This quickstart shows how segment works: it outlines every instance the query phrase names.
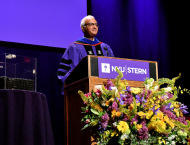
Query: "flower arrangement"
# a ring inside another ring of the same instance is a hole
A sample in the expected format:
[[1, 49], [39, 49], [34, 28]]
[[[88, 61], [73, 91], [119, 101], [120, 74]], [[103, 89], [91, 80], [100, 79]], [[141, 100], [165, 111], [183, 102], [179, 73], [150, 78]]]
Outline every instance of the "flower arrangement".
[[[158, 144], [175, 145], [176, 143], [180, 143], [187, 144], [190, 137], [190, 121], [185, 119], [184, 114], [189, 113], [185, 110], [189, 109], [185, 105], [176, 101], [179, 93], [185, 91], [189, 93], [187, 89], [182, 90], [179, 88], [175, 87], [175, 81], [181, 77], [179, 76], [171, 80], [166, 78], [158, 79], [158, 82], [151, 78], [144, 81], [144, 87], [140, 88], [133, 88], [127, 85], [127, 81], [120, 81], [123, 75], [117, 68], [117, 71], [119, 74], [116, 79], [112, 80], [107, 80], [107, 84], [97, 87], [97, 91], [85, 94], [81, 91], [78, 92], [82, 99], [86, 105], [86, 107], [82, 107], [83, 113], [87, 113], [81, 121], [85, 122], [85, 125], [82, 130], [88, 127], [93, 126], [99, 126], [97, 133], [98, 137], [97, 140], [97, 144], [102, 145], [112, 144], [114, 145], [118, 144], [122, 145], [127, 144], [139, 144], [143, 145], [148, 144]], [[160, 87], [164, 84], [168, 84], [166, 89]]]

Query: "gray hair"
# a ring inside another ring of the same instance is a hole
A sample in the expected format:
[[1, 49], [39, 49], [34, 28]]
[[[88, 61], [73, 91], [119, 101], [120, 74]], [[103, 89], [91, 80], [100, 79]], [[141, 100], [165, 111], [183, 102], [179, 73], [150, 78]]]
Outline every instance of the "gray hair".
[[90, 19], [94, 18], [95, 20], [95, 17], [91, 15], [87, 15], [89, 16], [85, 16], [81, 21], [80, 27], [84, 26], [85, 25], [85, 21], [88, 19]]

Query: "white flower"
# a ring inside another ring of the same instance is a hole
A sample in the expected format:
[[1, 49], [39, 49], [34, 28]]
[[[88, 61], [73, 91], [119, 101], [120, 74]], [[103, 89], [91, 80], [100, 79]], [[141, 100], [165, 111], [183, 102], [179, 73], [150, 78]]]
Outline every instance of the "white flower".
[[171, 138], [174, 139], [175, 137], [175, 135], [171, 135]]
[[105, 106], [105, 103], [102, 103], [102, 106]]
[[168, 141], [171, 141], [172, 139], [172, 137], [168, 137]]
[[122, 140], [124, 140], [128, 138], [128, 135], [125, 133], [123, 133], [121, 137]]
[[99, 90], [103, 93], [102, 86], [103, 85], [96, 85], [95, 88]]
[[146, 85], [145, 83], [145, 89], [148, 90], [149, 89], [151, 85], [150, 84]]
[[165, 96], [162, 96], [164, 100], [167, 100], [169, 98], [168, 95], [163, 95]]
[[117, 87], [111, 87], [111, 89], [115, 91], [115, 97], [117, 95], [118, 91]]
[[154, 90], [158, 90], [159, 87], [157, 86], [159, 85], [155, 86]]
[[113, 125], [114, 126], [116, 127], [117, 126], [117, 122], [114, 122]]
[[175, 145], [175, 141], [173, 141], [172, 140], [171, 145]]
[[171, 87], [166, 87], [168, 88], [164, 88], [165, 92], [169, 92], [173, 90], [172, 89]]
[[166, 144], [169, 144], [169, 142], [166, 142]]
[[181, 142], [184, 144], [186, 144], [186, 141], [184, 140]]

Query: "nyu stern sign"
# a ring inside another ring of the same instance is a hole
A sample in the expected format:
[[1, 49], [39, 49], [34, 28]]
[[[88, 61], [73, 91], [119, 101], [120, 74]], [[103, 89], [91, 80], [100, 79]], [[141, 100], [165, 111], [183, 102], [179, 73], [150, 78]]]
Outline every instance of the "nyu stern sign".
[[138, 81], [145, 81], [145, 78], [150, 78], [149, 69], [149, 62], [136, 61], [128, 60], [115, 59], [105, 58], [98, 58], [98, 62], [99, 76], [101, 78], [108, 78], [113, 79], [117, 77], [118, 75], [118, 73], [116, 71], [116, 66], [123, 74], [124, 75], [122, 79]]

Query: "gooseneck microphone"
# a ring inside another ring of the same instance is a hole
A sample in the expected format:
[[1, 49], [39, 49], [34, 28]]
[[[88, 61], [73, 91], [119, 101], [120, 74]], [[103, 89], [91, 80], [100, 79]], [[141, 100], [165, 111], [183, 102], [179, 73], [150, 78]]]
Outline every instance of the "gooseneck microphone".
[[[106, 52], [106, 56], [108, 56], [108, 53], [111, 58], [111, 55], [108, 51], [107, 47], [104, 47], [104, 49]], [[105, 55], [105, 54], [104, 53], [104, 55]]]

